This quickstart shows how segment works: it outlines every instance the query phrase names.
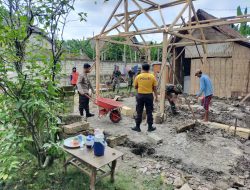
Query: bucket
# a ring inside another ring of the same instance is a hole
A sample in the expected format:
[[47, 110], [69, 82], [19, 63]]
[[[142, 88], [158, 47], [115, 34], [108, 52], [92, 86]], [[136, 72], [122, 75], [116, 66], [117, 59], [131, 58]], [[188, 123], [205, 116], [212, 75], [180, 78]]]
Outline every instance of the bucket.
[[103, 134], [99, 134], [95, 136], [94, 145], [94, 155], [97, 156], [103, 156], [104, 154], [106, 143], [104, 139], [104, 135]]

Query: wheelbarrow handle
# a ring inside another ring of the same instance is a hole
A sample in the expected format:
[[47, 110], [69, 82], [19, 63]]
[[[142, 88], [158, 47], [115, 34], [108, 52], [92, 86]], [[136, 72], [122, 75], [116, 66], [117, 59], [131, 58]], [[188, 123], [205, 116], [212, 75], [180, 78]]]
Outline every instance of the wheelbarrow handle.
[[96, 101], [96, 100], [87, 94], [84, 94], [84, 96], [85, 96], [91, 100], [91, 101], [95, 103]]

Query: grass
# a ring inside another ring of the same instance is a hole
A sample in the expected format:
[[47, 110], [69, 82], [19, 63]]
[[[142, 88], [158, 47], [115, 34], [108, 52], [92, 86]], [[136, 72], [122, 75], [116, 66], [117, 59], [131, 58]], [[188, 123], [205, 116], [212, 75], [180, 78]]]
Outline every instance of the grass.
[[[68, 166], [68, 171], [65, 176], [63, 172], [62, 161], [58, 160], [54, 162], [53, 166], [45, 170], [37, 170], [35, 165], [30, 164], [23, 170], [18, 172], [16, 177], [11, 180], [5, 184], [3, 190], [47, 190], [79, 190], [77, 189], [85, 190], [89, 190], [89, 178], [78, 170], [78, 169], [72, 166]], [[116, 172], [115, 179], [115, 183], [111, 183], [109, 177], [104, 178], [96, 184], [96, 190], [172, 190], [173, 188], [169, 186], [168, 187], [164, 187], [161, 181], [160, 176], [154, 179], [148, 176], [140, 175], [131, 169], [131, 170], [122, 171], [120, 170]]]

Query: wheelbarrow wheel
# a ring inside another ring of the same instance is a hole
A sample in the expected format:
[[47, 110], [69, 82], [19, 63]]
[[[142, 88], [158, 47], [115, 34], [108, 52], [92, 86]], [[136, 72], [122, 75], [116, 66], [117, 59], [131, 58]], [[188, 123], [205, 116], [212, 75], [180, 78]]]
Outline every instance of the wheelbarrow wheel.
[[119, 110], [112, 110], [110, 113], [110, 120], [114, 123], [118, 123], [121, 119], [121, 114]]

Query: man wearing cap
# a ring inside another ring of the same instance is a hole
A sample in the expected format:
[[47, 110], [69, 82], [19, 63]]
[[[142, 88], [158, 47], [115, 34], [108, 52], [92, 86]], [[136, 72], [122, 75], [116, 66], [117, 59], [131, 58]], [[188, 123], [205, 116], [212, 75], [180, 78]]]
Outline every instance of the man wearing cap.
[[85, 63], [83, 67], [83, 73], [79, 76], [77, 85], [78, 89], [79, 97], [79, 111], [81, 116], [83, 116], [83, 112], [85, 109], [86, 115], [86, 117], [93, 117], [94, 115], [95, 114], [91, 114], [89, 110], [89, 90], [90, 88], [93, 94], [94, 92], [94, 90], [87, 75], [90, 71], [91, 66], [87, 63]]
[[212, 83], [210, 79], [207, 75], [203, 74], [201, 70], [199, 69], [198, 69], [195, 74], [200, 80], [200, 90], [197, 94], [197, 98], [201, 96], [204, 92], [205, 99], [204, 97], [204, 104], [203, 104], [205, 111], [204, 121], [206, 122], [208, 121], [209, 109], [209, 105], [211, 101], [213, 94], [213, 90]]
[[152, 126], [153, 124], [153, 118], [152, 114], [153, 110], [153, 101], [154, 99], [153, 92], [155, 96], [155, 101], [158, 101], [157, 96], [157, 82], [154, 75], [149, 73], [150, 68], [149, 64], [146, 63], [142, 65], [142, 73], [135, 77], [134, 86], [137, 91], [136, 100], [137, 101], [136, 110], [137, 114], [136, 119], [136, 126], [131, 129], [138, 132], [141, 132], [140, 125], [142, 121], [142, 117], [144, 106], [146, 107], [147, 120], [148, 126], [148, 131], [150, 132], [156, 130], [156, 128]]
[[175, 85], [171, 84], [167, 84], [166, 87], [166, 97], [168, 100], [170, 104], [172, 113], [175, 115], [179, 112], [176, 111], [175, 101], [176, 97], [180, 94], [182, 94], [182, 85], [179, 84]]

